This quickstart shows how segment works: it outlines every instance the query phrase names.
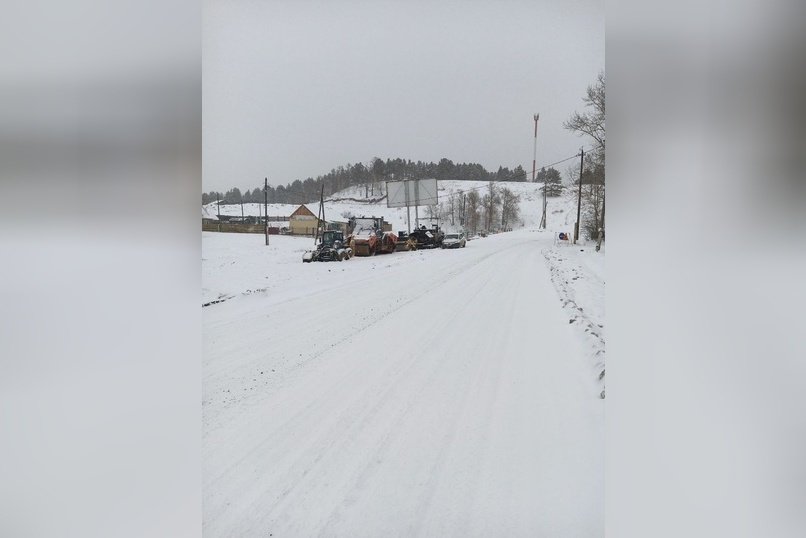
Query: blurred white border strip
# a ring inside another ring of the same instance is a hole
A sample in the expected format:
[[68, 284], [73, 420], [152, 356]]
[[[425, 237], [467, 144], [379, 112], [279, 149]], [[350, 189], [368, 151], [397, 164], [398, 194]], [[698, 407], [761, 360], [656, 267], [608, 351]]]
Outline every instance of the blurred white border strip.
[[607, 55], [608, 95], [608, 328], [608, 466], [606, 490], [608, 536], [803, 536], [806, 531], [804, 464], [806, 425], [801, 389], [806, 371], [803, 332], [806, 262], [803, 162], [804, 3], [754, 2], [654, 4], [638, 2], [608, 4]]
[[0, 175], [3, 179], [0, 245], [0, 331], [4, 349], [0, 361], [0, 536], [198, 536], [201, 532], [200, 457], [200, 290], [198, 205], [201, 183], [201, 5], [196, 2], [81, 2], [14, 2], [4, 7], [0, 30], [5, 59], [0, 68]]

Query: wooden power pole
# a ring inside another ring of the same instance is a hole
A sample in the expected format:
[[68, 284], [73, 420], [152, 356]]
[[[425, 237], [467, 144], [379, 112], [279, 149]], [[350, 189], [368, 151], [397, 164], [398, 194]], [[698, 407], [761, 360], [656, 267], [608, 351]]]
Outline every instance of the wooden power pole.
[[578, 242], [580, 228], [581, 206], [582, 180], [583, 175], [584, 157], [584, 148], [580, 148], [580, 172], [579, 179], [578, 202], [578, 208], [574, 234], [574, 243]]
[[268, 190], [267, 176], [264, 180], [264, 206], [265, 238], [265, 245], [269, 247], [269, 227], [267, 210]]

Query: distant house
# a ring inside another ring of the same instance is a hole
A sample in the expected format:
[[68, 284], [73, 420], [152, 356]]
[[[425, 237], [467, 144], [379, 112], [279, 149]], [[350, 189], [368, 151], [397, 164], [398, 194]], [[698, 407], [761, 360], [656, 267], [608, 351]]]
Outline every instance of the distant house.
[[312, 211], [311, 208], [304, 204], [301, 205], [290, 215], [289, 222], [290, 233], [294, 235], [314, 235], [319, 224], [317, 214]]

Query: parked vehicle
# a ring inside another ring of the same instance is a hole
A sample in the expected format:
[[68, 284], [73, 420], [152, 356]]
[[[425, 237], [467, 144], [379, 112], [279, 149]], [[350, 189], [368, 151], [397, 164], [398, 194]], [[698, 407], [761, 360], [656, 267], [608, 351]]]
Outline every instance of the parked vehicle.
[[448, 248], [464, 248], [466, 245], [466, 239], [464, 233], [449, 233], [451, 234], [446, 234], [442, 242], [441, 248], [445, 249]]
[[390, 253], [395, 251], [398, 239], [397, 235], [390, 231], [384, 231], [385, 223], [383, 217], [353, 217], [348, 221], [349, 238], [349, 242], [357, 256], [371, 256], [377, 253]]
[[413, 240], [416, 245], [416, 249], [439, 248], [442, 244], [444, 237], [444, 233], [440, 230], [438, 226], [434, 225], [430, 230], [423, 226], [418, 229], [413, 230], [409, 235], [409, 240]]
[[323, 232], [320, 241], [315, 250], [304, 253], [302, 261], [306, 263], [314, 261], [342, 261], [350, 258], [353, 254], [352, 249], [345, 244], [343, 232], [339, 231], [330, 230]]
[[404, 230], [397, 233], [398, 239], [396, 246], [396, 251], [409, 251], [417, 249], [417, 240], [413, 237], [409, 236], [408, 232]]

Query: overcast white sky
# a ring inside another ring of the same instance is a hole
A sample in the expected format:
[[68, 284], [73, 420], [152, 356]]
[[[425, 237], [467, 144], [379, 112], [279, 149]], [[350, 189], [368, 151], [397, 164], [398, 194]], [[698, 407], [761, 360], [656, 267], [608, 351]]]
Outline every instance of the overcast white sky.
[[582, 110], [584, 92], [604, 66], [605, 21], [603, 0], [507, 1], [286, 1], [206, 0], [204, 6], [203, 43], [203, 190], [251, 189], [262, 184], [265, 176], [273, 186], [323, 174], [342, 164], [369, 161], [372, 157], [435, 161], [445, 156], [456, 162], [479, 162], [489, 170], [520, 165], [531, 172], [533, 145], [533, 113], [540, 112], [537, 165], [570, 156], [590, 142], [562, 129], [562, 122], [575, 110]]

